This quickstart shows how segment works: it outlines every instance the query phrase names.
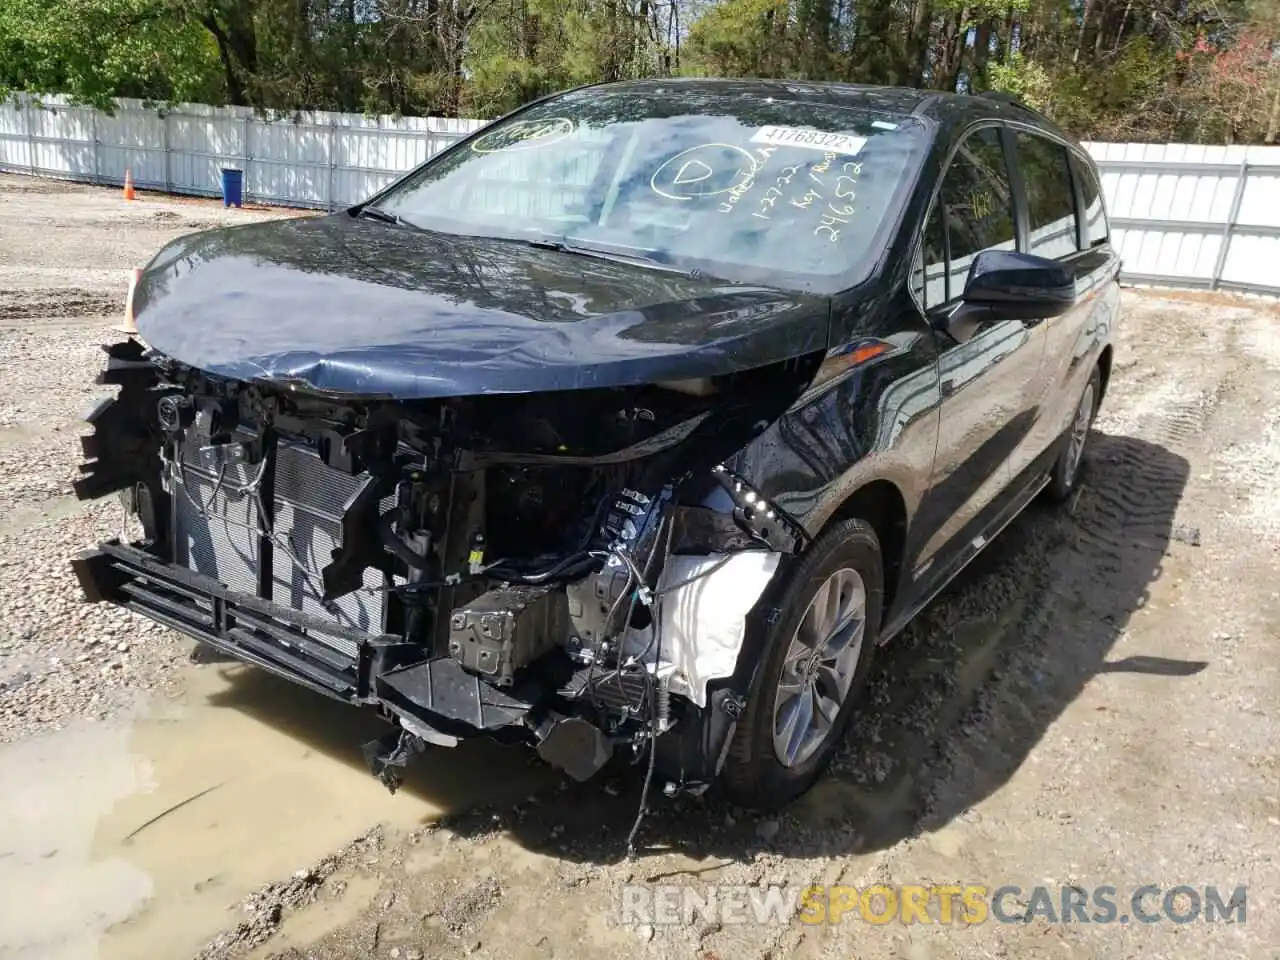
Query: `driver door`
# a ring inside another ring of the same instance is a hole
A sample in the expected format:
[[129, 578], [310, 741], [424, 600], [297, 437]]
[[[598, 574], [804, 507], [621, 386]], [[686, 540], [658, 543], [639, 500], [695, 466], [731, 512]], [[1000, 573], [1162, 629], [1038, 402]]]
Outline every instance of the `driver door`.
[[928, 525], [918, 575], [945, 576], [972, 552], [1011, 494], [1011, 459], [1024, 443], [1038, 415], [1040, 374], [1045, 346], [1044, 324], [997, 316], [962, 331], [948, 330], [947, 320], [961, 301], [972, 260], [983, 250], [1017, 250], [1015, 207], [1003, 129], [993, 124], [967, 133], [948, 163], [928, 217], [921, 243], [923, 276], [917, 284], [938, 352], [941, 405], [938, 442], [930, 486], [922, 513]]

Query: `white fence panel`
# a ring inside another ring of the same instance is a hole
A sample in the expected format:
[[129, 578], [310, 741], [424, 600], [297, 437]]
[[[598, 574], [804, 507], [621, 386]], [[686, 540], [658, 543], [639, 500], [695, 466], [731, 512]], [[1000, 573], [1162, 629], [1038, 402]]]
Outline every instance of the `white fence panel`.
[[[62, 97], [20, 97], [0, 105], [0, 170], [119, 185], [129, 170], [138, 187], [209, 196], [220, 195], [220, 169], [233, 166], [244, 171], [245, 201], [335, 209], [358, 202], [454, 142], [484, 125], [481, 121], [359, 115], [322, 112], [261, 116], [246, 108], [188, 104], [156, 108], [136, 100], [119, 100], [113, 115], [71, 105]], [[1114, 241], [1124, 262], [1123, 278], [1136, 283], [1231, 289], [1280, 294], [1280, 147], [1086, 143], [1098, 163]], [[528, 209], [552, 198], [529, 195]], [[528, 171], [512, 169], [511, 178], [521, 180]]]
[[250, 201], [332, 209], [358, 202], [440, 150], [484, 125], [482, 121], [383, 117], [324, 112], [262, 116], [247, 108], [189, 104], [151, 108], [141, 101], [120, 99], [112, 115], [69, 105], [63, 96], [19, 97], [0, 105], [0, 170], [116, 185], [123, 183], [127, 170], [139, 188], [212, 196], [220, 195], [220, 170], [226, 166], [244, 170], [244, 199]]
[[294, 202], [309, 206], [331, 206], [331, 160], [330, 113], [310, 113], [294, 117], [274, 120], [246, 119], [246, 159], [240, 165], [245, 171], [245, 189], [248, 196], [273, 202]]
[[0, 106], [0, 169], [21, 172], [31, 172], [32, 156], [32, 144], [27, 127], [29, 112], [9, 106]]
[[244, 164], [246, 156], [246, 119], [249, 112], [231, 108], [218, 109], [201, 105], [186, 105], [179, 111], [167, 112], [164, 119], [169, 171], [167, 181], [174, 192], [216, 195], [219, 191], [219, 169], [223, 166]]
[[91, 179], [95, 174], [96, 153], [94, 148], [96, 116], [93, 110], [64, 107], [58, 110], [29, 112], [27, 118], [27, 127], [30, 136], [29, 155], [36, 171], [52, 171], [59, 175]]
[[124, 106], [113, 116], [98, 114], [96, 120], [97, 171], [99, 180], [122, 182], [126, 171], [130, 171], [136, 186], [164, 190], [169, 180], [166, 175], [165, 120], [156, 112], [136, 108], [137, 100], [128, 106]]
[[1124, 263], [1124, 277], [1132, 282], [1217, 289], [1221, 288], [1280, 295], [1280, 174], [1280, 147], [1183, 145], [1086, 144], [1099, 165], [1115, 242]]

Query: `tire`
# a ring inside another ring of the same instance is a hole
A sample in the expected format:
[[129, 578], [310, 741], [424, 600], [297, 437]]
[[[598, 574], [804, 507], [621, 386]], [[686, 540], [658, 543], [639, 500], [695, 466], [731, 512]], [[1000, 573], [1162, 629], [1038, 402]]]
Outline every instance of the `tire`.
[[[745, 710], [739, 722], [722, 773], [722, 785], [730, 800], [740, 805], [763, 810], [777, 809], [808, 790], [827, 766], [844, 736], [855, 703], [864, 687], [879, 634], [883, 596], [882, 552], [874, 529], [863, 520], [843, 520], [820, 535], [780, 583], [774, 595], [780, 613], [771, 623], [753, 622], [753, 628], [764, 630], [761, 659], [749, 688]], [[853, 650], [856, 628], [843, 645], [839, 644], [840, 631], [835, 631], [837, 643], [824, 652], [839, 648], [842, 654], [820, 662], [811, 642], [800, 659], [792, 645], [802, 624], [806, 639], [819, 635], [821, 622], [848, 616], [843, 597], [855, 607], [860, 585], [863, 599], [859, 647]], [[809, 704], [825, 703], [829, 710], [817, 713], [819, 725], [807, 739], [797, 733], [804, 712], [796, 713], [797, 702], [808, 687], [825, 695], [820, 702], [810, 697]], [[847, 676], [847, 686], [831, 722], [832, 684]], [[809, 609], [825, 586], [829, 586], [826, 616]], [[785, 762], [782, 754], [798, 743], [791, 762]], [[788, 670], [786, 691], [781, 688], [784, 666]], [[787, 718], [796, 720], [794, 727], [786, 727]]]
[[[1095, 366], [1079, 400], [1066, 434], [1066, 442], [1050, 473], [1050, 480], [1043, 493], [1048, 501], [1062, 504], [1075, 492], [1084, 470], [1085, 451], [1094, 420], [1097, 414], [1101, 397], [1101, 377], [1099, 369]], [[1077, 428], [1082, 428], [1083, 432], [1077, 439]]]

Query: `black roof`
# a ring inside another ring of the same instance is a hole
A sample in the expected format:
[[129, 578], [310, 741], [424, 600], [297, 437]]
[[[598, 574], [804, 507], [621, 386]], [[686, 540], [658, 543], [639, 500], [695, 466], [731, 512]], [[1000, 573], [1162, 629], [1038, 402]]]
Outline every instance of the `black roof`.
[[943, 126], [964, 125], [974, 120], [991, 117], [1029, 122], [1068, 140], [1074, 139], [1042, 114], [1006, 93], [957, 94], [917, 88], [797, 80], [693, 78], [686, 77], [620, 81], [601, 85], [609, 88], [652, 93], [656, 88], [673, 92], [714, 90], [721, 93], [765, 97], [769, 96], [928, 117]]

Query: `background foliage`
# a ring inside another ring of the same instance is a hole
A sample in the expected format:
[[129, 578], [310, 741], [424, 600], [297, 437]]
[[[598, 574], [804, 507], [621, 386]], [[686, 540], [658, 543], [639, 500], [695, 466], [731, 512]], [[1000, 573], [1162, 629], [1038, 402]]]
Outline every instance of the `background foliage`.
[[264, 108], [493, 117], [541, 94], [577, 84], [631, 77], [675, 75], [760, 76], [908, 85], [963, 91], [998, 89], [1015, 92], [1085, 138], [1128, 140], [1275, 143], [1280, 136], [1280, 0], [4, 0], [0, 5], [0, 89], [62, 93], [103, 106], [114, 96], [240, 104]]

